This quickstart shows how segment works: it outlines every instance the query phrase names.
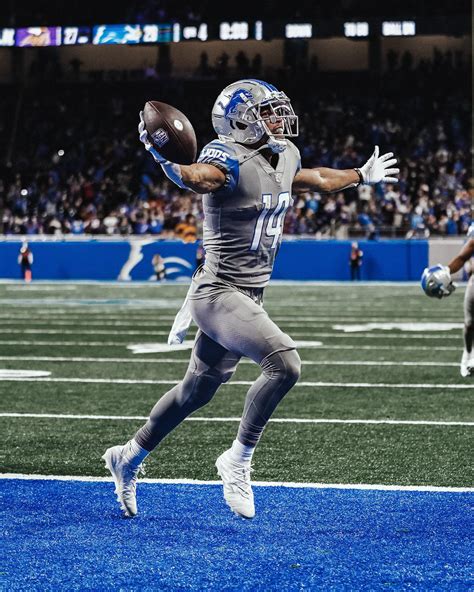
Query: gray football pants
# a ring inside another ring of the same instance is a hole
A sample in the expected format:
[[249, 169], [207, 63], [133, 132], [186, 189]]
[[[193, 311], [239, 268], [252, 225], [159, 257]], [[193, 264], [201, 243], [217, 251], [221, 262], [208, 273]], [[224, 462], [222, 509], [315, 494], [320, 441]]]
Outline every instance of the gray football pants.
[[464, 300], [464, 338], [466, 351], [471, 352], [474, 338], [474, 273], [470, 278], [466, 290]]
[[242, 356], [247, 356], [261, 366], [263, 372], [250, 388], [246, 397], [237, 437], [242, 444], [253, 446], [257, 444], [266, 425], [276, 406], [297, 381], [300, 375], [300, 359], [292, 339], [287, 335], [272, 321], [259, 303], [261, 295], [255, 291], [238, 288], [225, 283], [206, 272], [198, 273], [190, 297], [192, 316], [199, 328], [195, 341], [187, 371], [182, 381], [161, 397], [152, 410], [148, 422], [135, 434], [135, 439], [142, 448], [150, 451], [189, 415], [210, 401], [220, 386], [231, 378]]

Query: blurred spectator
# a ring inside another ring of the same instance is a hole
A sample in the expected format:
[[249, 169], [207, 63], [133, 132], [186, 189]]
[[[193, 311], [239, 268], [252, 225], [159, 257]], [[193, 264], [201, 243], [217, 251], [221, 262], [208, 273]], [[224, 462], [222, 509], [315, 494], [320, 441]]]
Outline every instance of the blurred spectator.
[[358, 242], [352, 242], [351, 249], [349, 261], [351, 278], [352, 281], [361, 279], [361, 269], [363, 257], [363, 251], [359, 247]]
[[154, 278], [158, 281], [165, 279], [166, 273], [165, 265], [164, 260], [159, 254], [155, 254], [152, 259], [152, 263], [154, 271]]
[[19, 252], [18, 259], [18, 263], [20, 266], [21, 272], [21, 276], [28, 284], [32, 279], [32, 275], [33, 253], [29, 247], [27, 242], [23, 242]]

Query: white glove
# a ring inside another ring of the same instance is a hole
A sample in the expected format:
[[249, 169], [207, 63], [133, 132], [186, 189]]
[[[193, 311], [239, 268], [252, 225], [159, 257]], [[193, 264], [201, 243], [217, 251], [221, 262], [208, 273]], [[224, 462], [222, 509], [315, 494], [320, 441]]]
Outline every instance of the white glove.
[[143, 117], [143, 111], [140, 111], [140, 122], [138, 126], [139, 138], [140, 142], [144, 144], [145, 148], [153, 157], [155, 161], [159, 164], [168, 163], [169, 161], [162, 157], [159, 153], [153, 146], [149, 139], [148, 133], [145, 127], [145, 123]]
[[363, 183], [368, 184], [375, 184], [380, 182], [391, 183], [397, 183], [398, 179], [392, 175], [396, 175], [400, 172], [399, 168], [390, 168], [397, 163], [397, 158], [392, 158], [394, 153], [390, 152], [379, 157], [379, 147], [375, 146], [374, 152], [367, 162], [359, 169], [362, 179]]
[[140, 122], [138, 126], [139, 140], [144, 144], [145, 148], [152, 156], [156, 163], [160, 164], [167, 177], [180, 188], [187, 189], [187, 187], [183, 181], [179, 164], [172, 163], [163, 157], [154, 147], [150, 141], [143, 117], [143, 111], [140, 111]]

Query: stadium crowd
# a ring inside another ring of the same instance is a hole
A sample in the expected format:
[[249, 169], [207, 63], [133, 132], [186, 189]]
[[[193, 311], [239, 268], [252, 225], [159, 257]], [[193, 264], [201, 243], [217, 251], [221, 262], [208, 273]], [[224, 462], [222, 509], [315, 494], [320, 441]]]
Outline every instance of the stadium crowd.
[[[271, 81], [288, 93], [300, 118], [300, 135], [296, 140], [305, 167], [324, 166], [347, 169], [364, 163], [377, 143], [383, 152], [393, 151], [401, 164], [400, 182], [396, 185], [365, 186], [332, 195], [310, 193], [298, 196], [286, 217], [284, 230], [287, 235], [308, 235], [320, 237], [381, 236], [417, 238], [463, 234], [471, 220], [470, 121], [470, 93], [455, 81], [468, 80], [467, 65], [438, 53], [431, 64], [422, 62], [414, 69], [405, 55], [402, 60], [392, 59], [383, 80], [374, 82], [368, 74], [325, 75], [314, 69], [299, 77], [286, 71], [274, 72]], [[132, 84], [101, 82], [99, 93], [95, 84], [53, 84], [47, 80], [25, 90], [13, 148], [0, 143], [1, 161], [6, 163], [0, 174], [0, 233], [8, 235], [68, 234], [151, 235], [193, 240], [201, 234], [202, 212], [200, 197], [172, 186], [137, 140], [138, 113], [147, 99], [154, 98], [169, 102], [187, 113], [197, 132], [199, 150], [214, 137], [209, 118], [213, 102], [223, 85], [244, 74], [237, 69], [219, 76], [178, 81], [174, 79], [143, 81]], [[6, 93], [2, 99], [5, 112], [15, 106]], [[443, 86], [436, 81], [445, 68]]]

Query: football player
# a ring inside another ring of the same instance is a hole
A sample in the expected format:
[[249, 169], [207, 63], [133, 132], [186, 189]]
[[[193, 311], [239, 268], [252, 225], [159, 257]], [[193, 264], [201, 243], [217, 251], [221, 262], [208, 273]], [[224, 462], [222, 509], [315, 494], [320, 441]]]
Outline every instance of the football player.
[[[443, 298], [449, 296], [455, 289], [456, 285], [452, 282], [451, 275], [462, 269], [466, 262], [470, 260], [474, 255], [474, 221], [468, 229], [467, 240], [460, 252], [446, 266], [439, 264], [435, 266], [425, 269], [422, 275], [422, 287], [426, 294], [431, 297]], [[474, 275], [471, 268], [471, 274], [467, 286], [464, 299], [464, 327], [463, 331], [464, 343], [464, 347], [460, 367], [460, 372], [462, 377], [474, 376], [474, 354], [473, 350], [474, 332]]]
[[230, 379], [242, 357], [248, 357], [260, 365], [262, 372], [247, 393], [238, 432], [232, 446], [221, 454], [215, 464], [223, 483], [224, 497], [231, 510], [247, 519], [255, 515], [254, 499], [250, 481], [250, 465], [255, 448], [273, 411], [300, 376], [300, 361], [295, 342], [272, 321], [262, 306], [264, 289], [270, 278], [275, 258], [281, 242], [285, 213], [293, 202], [292, 194], [307, 191], [334, 192], [363, 183], [397, 182], [398, 169], [392, 153], [381, 155], [377, 146], [368, 161], [358, 169], [301, 168], [299, 151], [289, 138], [298, 136], [298, 118], [288, 97], [272, 85], [258, 80], [248, 79], [232, 83], [219, 94], [212, 110], [212, 123], [218, 138], [204, 147], [196, 163], [186, 166], [165, 161], [151, 143], [140, 114], [139, 138], [167, 176], [178, 186], [203, 195], [205, 264], [195, 271], [187, 298], [191, 315], [198, 328], [188, 368], [182, 381], [161, 397], [151, 412], [148, 420], [126, 445], [109, 448], [103, 457], [114, 478], [119, 501], [127, 516], [137, 514], [136, 482], [142, 461], [165, 437], [189, 415], [210, 401], [219, 387]]

